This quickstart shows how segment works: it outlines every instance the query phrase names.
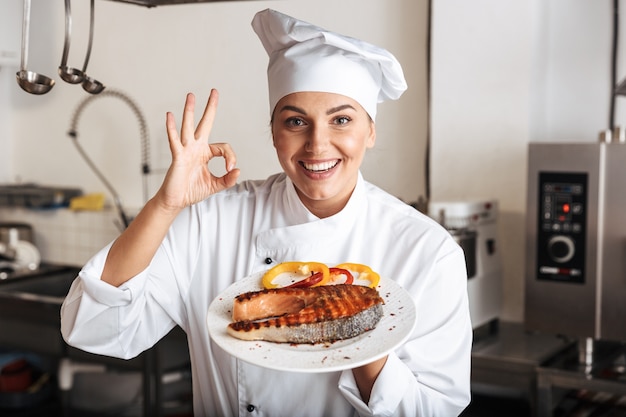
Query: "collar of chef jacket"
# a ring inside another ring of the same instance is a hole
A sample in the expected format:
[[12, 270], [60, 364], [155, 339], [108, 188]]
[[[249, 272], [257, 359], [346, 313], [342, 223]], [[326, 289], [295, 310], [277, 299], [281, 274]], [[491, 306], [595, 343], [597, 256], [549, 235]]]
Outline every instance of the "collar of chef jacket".
[[360, 172], [359, 172], [356, 186], [347, 204], [340, 212], [327, 218], [321, 219], [311, 213], [301, 201], [296, 192], [295, 187], [289, 178], [287, 178], [286, 185], [285, 211], [292, 226], [278, 228], [259, 233], [256, 239], [257, 254], [262, 257], [269, 253], [275, 253], [287, 247], [305, 249], [315, 244], [311, 242], [331, 242], [341, 238], [342, 231], [350, 230], [362, 211], [366, 210], [366, 198], [364, 181]]

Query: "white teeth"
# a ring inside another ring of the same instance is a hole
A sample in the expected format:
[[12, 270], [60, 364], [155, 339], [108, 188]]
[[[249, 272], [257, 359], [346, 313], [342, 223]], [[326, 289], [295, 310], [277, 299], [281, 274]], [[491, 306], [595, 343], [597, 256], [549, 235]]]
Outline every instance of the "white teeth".
[[331, 161], [327, 162], [313, 164], [307, 163], [303, 163], [303, 165], [307, 170], [317, 172], [326, 171], [333, 168], [333, 167], [337, 165], [338, 161], [336, 159], [335, 161]]

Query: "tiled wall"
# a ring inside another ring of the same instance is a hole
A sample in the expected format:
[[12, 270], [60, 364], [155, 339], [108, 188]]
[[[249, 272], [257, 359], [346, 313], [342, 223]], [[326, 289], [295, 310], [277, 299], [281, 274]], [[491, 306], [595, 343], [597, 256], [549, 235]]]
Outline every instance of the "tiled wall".
[[34, 242], [41, 254], [41, 259], [48, 262], [80, 266], [84, 264], [93, 254], [118, 236], [121, 230], [119, 217], [115, 209], [107, 209], [100, 211], [74, 211], [66, 209], [35, 210], [23, 208], [12, 208], [0, 207], [0, 222], [21, 222], [31, 224], [34, 234]]

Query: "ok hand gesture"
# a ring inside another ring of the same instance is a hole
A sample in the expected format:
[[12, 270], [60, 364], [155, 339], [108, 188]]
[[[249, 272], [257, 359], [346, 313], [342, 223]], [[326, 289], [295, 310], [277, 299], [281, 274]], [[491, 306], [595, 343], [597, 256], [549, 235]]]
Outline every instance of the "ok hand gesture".
[[[167, 112], [166, 125], [169, 145], [172, 156], [172, 162], [157, 196], [162, 206], [175, 211], [200, 201], [211, 195], [234, 185], [240, 173], [239, 169], [235, 168], [236, 156], [229, 144], [225, 143], [208, 144], [208, 139], [214, 122], [219, 96], [217, 90], [212, 89], [204, 112], [196, 128], [194, 129], [195, 96], [189, 92], [186, 98], [180, 134], [177, 131], [174, 117], [171, 112]], [[217, 157], [221, 157], [225, 159], [226, 174], [221, 177], [216, 177], [209, 171], [208, 164], [211, 159]]]

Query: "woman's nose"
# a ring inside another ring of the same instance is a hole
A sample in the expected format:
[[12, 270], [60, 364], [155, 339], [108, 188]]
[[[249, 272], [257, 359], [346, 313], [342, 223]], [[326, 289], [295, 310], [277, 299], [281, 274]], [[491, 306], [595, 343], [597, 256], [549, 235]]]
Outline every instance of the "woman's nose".
[[324, 129], [318, 128], [311, 128], [305, 146], [305, 151], [315, 154], [321, 154], [328, 145], [330, 141], [327, 133]]

